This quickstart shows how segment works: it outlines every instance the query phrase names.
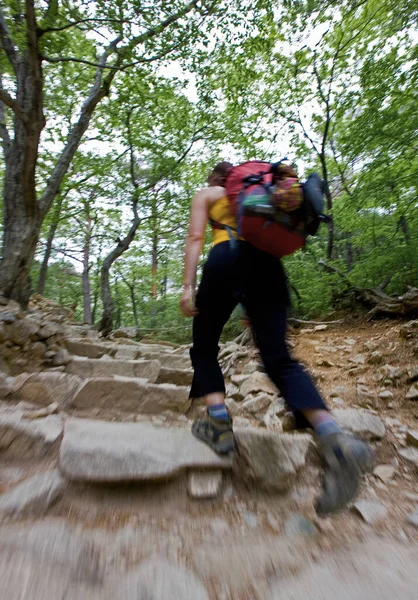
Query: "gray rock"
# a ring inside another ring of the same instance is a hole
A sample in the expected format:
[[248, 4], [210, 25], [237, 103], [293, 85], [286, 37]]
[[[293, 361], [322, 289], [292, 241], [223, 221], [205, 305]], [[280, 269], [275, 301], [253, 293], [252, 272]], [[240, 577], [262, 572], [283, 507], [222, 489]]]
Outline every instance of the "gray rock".
[[235, 427], [250, 427], [251, 423], [250, 420], [244, 417], [240, 416], [236, 416], [233, 421]]
[[387, 380], [388, 381], [393, 381], [398, 379], [402, 377], [403, 373], [401, 369], [387, 364], [378, 369], [375, 378], [379, 382]]
[[64, 492], [66, 484], [58, 470], [52, 470], [29, 478], [19, 484], [11, 490], [5, 493], [0, 496], [0, 512], [4, 515], [25, 515], [31, 513], [41, 514], [45, 513], [48, 509]]
[[366, 356], [363, 354], [359, 354], [355, 356], [350, 358], [349, 361], [350, 362], [351, 362], [358, 365], [364, 365], [366, 362]]
[[141, 353], [136, 347], [128, 346], [127, 347], [123, 346], [119, 348], [118, 348], [115, 355], [115, 359], [118, 360], [134, 360], [138, 358], [141, 354]]
[[112, 337], [116, 339], [119, 338], [126, 338], [133, 339], [137, 337], [139, 332], [137, 328], [135, 327], [123, 327], [125, 328], [120, 328], [112, 332]]
[[215, 498], [220, 494], [222, 486], [223, 474], [221, 470], [215, 470], [217, 471], [203, 472], [190, 471], [188, 477], [188, 493], [192, 498], [201, 499], [208, 499]]
[[7, 324], [11, 324], [15, 322], [16, 321], [16, 317], [15, 315], [11, 313], [6, 311], [7, 312], [0, 312], [0, 322], [6, 323]]
[[418, 448], [418, 431], [416, 430], [408, 430], [406, 437], [406, 439], [407, 443], [414, 447]]
[[70, 353], [75, 355], [82, 356], [89, 358], [100, 358], [106, 354], [111, 354], [112, 348], [103, 344], [95, 343], [89, 343], [84, 341], [68, 340], [67, 344], [67, 348]]
[[42, 325], [37, 334], [38, 338], [41, 339], [46, 339], [53, 336], [62, 331], [62, 327], [58, 324], [54, 322], [47, 322]]
[[405, 397], [406, 399], [411, 400], [418, 400], [418, 383], [414, 383], [409, 389]]
[[204, 444], [193, 437], [189, 430], [177, 428], [166, 429], [142, 423], [115, 423], [77, 419], [67, 419], [60, 451], [60, 469], [71, 480], [104, 482], [108, 481], [119, 482], [159, 479], [174, 476], [188, 468], [205, 469], [231, 469], [231, 459], [220, 458]]
[[161, 363], [156, 360], [119, 360], [117, 359], [103, 360], [109, 356], [105, 355], [100, 359], [91, 359], [83, 357], [75, 357], [67, 367], [65, 372], [84, 378], [117, 376], [148, 379], [151, 383], [155, 383], [159, 376], [161, 369]]
[[361, 405], [368, 404], [372, 403], [375, 397], [375, 393], [371, 390], [365, 385], [357, 385], [357, 402]]
[[418, 468], [418, 448], [413, 447], [409, 447], [407, 448], [401, 449], [399, 450], [399, 454], [409, 463], [413, 465]]
[[359, 513], [363, 520], [370, 525], [372, 525], [386, 518], [388, 514], [386, 507], [382, 503], [370, 500], [360, 500], [355, 503], [353, 507], [355, 511]]
[[170, 563], [162, 559], [152, 559], [143, 563], [134, 571], [126, 573], [120, 585], [115, 586], [118, 600], [210, 600], [207, 592], [203, 585], [191, 571], [179, 565]]
[[231, 398], [226, 398], [225, 400], [225, 404], [228, 410], [229, 414], [233, 417], [234, 417], [242, 412], [241, 404], [237, 403], [236, 401]]
[[40, 372], [42, 373], [23, 374], [16, 377], [13, 387], [13, 393], [17, 395], [20, 399], [36, 405], [47, 406], [53, 402], [57, 402], [63, 407], [68, 406], [75, 394], [82, 384], [82, 380], [78, 377], [73, 375], [56, 372]]
[[170, 384], [152, 384], [145, 379], [114, 376], [115, 377], [98, 377], [85, 380], [75, 394], [70, 405], [75, 408], [86, 409], [95, 408], [103, 411], [138, 412], [144, 414], [158, 414], [165, 410], [170, 410], [184, 414], [190, 406], [189, 388]]
[[292, 513], [287, 519], [284, 525], [284, 532], [285, 536], [289, 537], [297, 535], [302, 535], [310, 537], [317, 535], [319, 531], [311, 521], [299, 513]]
[[148, 360], [159, 360], [163, 366], [167, 368], [178, 369], [191, 369], [191, 362], [188, 357], [175, 354], [170, 354], [167, 352], [160, 352], [159, 353], [155, 352], [145, 352], [141, 354], [142, 358]]
[[231, 382], [236, 385], [239, 386], [250, 377], [251, 374], [249, 373], [244, 373], [242, 374], [235, 374], [231, 376]]
[[25, 319], [20, 319], [11, 324], [6, 326], [6, 332], [7, 338], [11, 340], [15, 345], [22, 346], [29, 341], [31, 337], [37, 333], [39, 329], [39, 325], [30, 319], [24, 318]]
[[30, 458], [43, 455], [50, 453], [62, 434], [63, 428], [62, 418], [58, 415], [52, 415], [45, 418], [34, 421], [27, 421], [22, 419], [23, 410], [12, 410], [4, 413], [0, 412], [0, 449], [5, 455], [16, 458]]
[[255, 372], [248, 377], [240, 386], [240, 390], [244, 398], [251, 394], [256, 394], [260, 392], [264, 392], [268, 394], [277, 394], [277, 389], [265, 373]]
[[53, 366], [61, 366], [66, 365], [72, 361], [72, 357], [69, 353], [65, 348], [62, 348], [55, 354], [51, 361]]
[[336, 397], [344, 397], [348, 392], [349, 391], [347, 387], [345, 386], [336, 386], [331, 390], [330, 395], [331, 398]]
[[408, 369], [408, 376], [410, 381], [413, 382], [418, 380], [418, 366], [413, 366]]
[[392, 401], [394, 397], [393, 392], [392, 392], [389, 390], [384, 390], [379, 393], [379, 397], [383, 400], [388, 402]]
[[263, 413], [270, 405], [272, 401], [272, 396], [266, 393], [261, 393], [256, 396], [252, 397], [248, 397], [242, 404], [244, 410], [251, 414], [256, 414]]
[[393, 478], [394, 475], [396, 471], [396, 468], [391, 465], [384, 464], [376, 466], [373, 472], [374, 476], [380, 479], [381, 481], [386, 482]]
[[226, 393], [227, 397], [229, 397], [235, 400], [239, 401], [243, 399], [243, 397], [239, 390], [239, 387], [233, 383], [232, 382], [228, 382], [227, 384], [226, 382]]
[[[169, 383], [180, 386], [190, 386], [192, 382], [193, 376], [193, 371], [190, 369], [178, 369], [168, 368], [163, 366], [160, 370], [157, 378], [156, 383]], [[145, 377], [145, 375], [139, 375], [138, 373], [137, 377]]]
[[383, 354], [382, 353], [378, 351], [375, 351], [371, 353], [371, 354], [368, 358], [367, 362], [370, 364], [375, 365], [381, 364], [383, 362], [384, 358]]
[[341, 428], [345, 431], [363, 439], [369, 440], [382, 438], [385, 434], [385, 427], [382, 421], [378, 416], [374, 415], [369, 412], [364, 410], [346, 409], [336, 409], [332, 412]]
[[283, 416], [286, 412], [286, 407], [284, 399], [280, 397], [281, 398], [275, 398], [271, 403], [267, 411], [267, 414], [274, 416]]
[[247, 483], [254, 484], [261, 489], [273, 491], [283, 491], [289, 489], [296, 477], [298, 471], [305, 466], [307, 453], [312, 441], [311, 435], [302, 435], [280, 434], [258, 429], [235, 429], [235, 439], [237, 447], [236, 457], [234, 463], [234, 469], [242, 480]]

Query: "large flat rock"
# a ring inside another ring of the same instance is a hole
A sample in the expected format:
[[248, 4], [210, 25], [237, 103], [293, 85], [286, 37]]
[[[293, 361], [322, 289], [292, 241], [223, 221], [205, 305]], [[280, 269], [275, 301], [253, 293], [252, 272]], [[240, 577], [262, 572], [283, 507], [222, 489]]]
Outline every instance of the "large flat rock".
[[127, 360], [111, 359], [107, 360], [99, 359], [91, 359], [84, 357], [74, 357], [72, 361], [66, 366], [66, 372], [76, 375], [83, 378], [118, 376], [140, 378], [144, 378], [152, 383], [156, 382], [160, 372], [161, 364], [158, 360]]
[[30, 513], [43, 514], [60, 496], [64, 492], [66, 485], [65, 481], [58, 470], [54, 469], [31, 477], [20, 483], [15, 487], [0, 496], [0, 515], [24, 515]]
[[89, 409], [93, 408], [111, 411], [148, 414], [158, 414], [165, 410], [169, 410], [185, 414], [190, 405], [189, 392], [188, 388], [169, 384], [151, 384], [145, 379], [114, 376], [116, 377], [98, 377], [85, 380], [84, 384], [79, 388], [71, 403], [72, 408]]
[[141, 423], [118, 423], [78, 419], [66, 420], [64, 436], [60, 451], [60, 469], [70, 480], [98, 482], [117, 482], [155, 480], [174, 476], [191, 467], [203, 469], [224, 468], [231, 468], [231, 460], [220, 458], [205, 445], [194, 438], [188, 429], [173, 428], [167, 429]]
[[41, 456], [49, 453], [58, 441], [63, 431], [63, 423], [61, 415], [52, 415], [45, 418], [33, 420], [27, 420], [23, 419], [23, 410], [16, 409], [12, 409], [7, 411], [1, 411], [0, 416], [0, 452], [10, 457], [29, 458], [36, 456]]
[[67, 373], [53, 372], [42, 372], [29, 374], [26, 373], [16, 376], [12, 391], [15, 396], [24, 401], [41, 406], [47, 406], [56, 401], [61, 407], [66, 407], [71, 401], [76, 391], [82, 385], [82, 380], [78, 377]]

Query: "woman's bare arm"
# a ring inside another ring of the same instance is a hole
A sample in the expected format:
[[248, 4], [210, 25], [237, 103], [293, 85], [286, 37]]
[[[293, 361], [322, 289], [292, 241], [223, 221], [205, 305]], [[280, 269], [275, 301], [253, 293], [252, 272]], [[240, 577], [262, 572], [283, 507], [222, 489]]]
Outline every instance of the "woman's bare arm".
[[215, 186], [198, 191], [193, 198], [191, 212], [189, 230], [185, 246], [183, 288], [183, 295], [181, 301], [181, 310], [185, 316], [192, 316], [197, 313], [194, 307], [194, 290], [196, 283], [197, 271], [197, 267], [204, 240], [209, 208], [213, 203], [221, 198], [225, 195], [225, 191], [223, 187]]

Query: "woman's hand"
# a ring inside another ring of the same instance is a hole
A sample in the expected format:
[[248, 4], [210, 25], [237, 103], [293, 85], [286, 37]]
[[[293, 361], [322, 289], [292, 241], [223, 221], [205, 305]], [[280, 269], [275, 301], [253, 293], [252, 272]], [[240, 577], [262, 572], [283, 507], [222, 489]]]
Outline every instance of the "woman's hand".
[[180, 309], [182, 313], [185, 317], [193, 317], [197, 315], [198, 311], [195, 305], [195, 291], [193, 286], [184, 286], [182, 294], [180, 301]]

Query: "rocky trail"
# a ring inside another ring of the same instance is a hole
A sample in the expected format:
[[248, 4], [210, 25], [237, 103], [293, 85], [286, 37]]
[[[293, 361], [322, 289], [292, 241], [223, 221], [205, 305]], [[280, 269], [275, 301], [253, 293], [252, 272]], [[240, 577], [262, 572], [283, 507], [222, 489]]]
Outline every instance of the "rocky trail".
[[4, 372], [0, 378], [0, 577], [4, 599], [13, 600], [78, 600], [82, 599], [161, 600], [323, 600], [416, 599], [418, 582], [418, 321], [325, 325], [292, 330], [288, 339], [295, 355], [308, 367], [343, 428], [371, 442], [376, 452], [376, 469], [366, 479], [358, 500], [348, 511], [331, 519], [317, 520], [313, 508], [320, 482], [320, 466], [310, 432], [294, 432], [291, 415], [264, 373], [255, 349], [229, 342], [221, 346], [220, 357], [227, 377], [228, 405], [234, 419], [237, 447], [235, 459], [222, 459], [190, 435], [191, 421], [204, 409], [198, 399], [191, 403], [187, 395], [192, 375], [187, 348], [130, 339], [130, 331], [119, 330], [105, 342], [90, 328], [69, 323], [68, 315], [35, 305], [26, 316], [14, 305], [0, 306], [0, 350]]

